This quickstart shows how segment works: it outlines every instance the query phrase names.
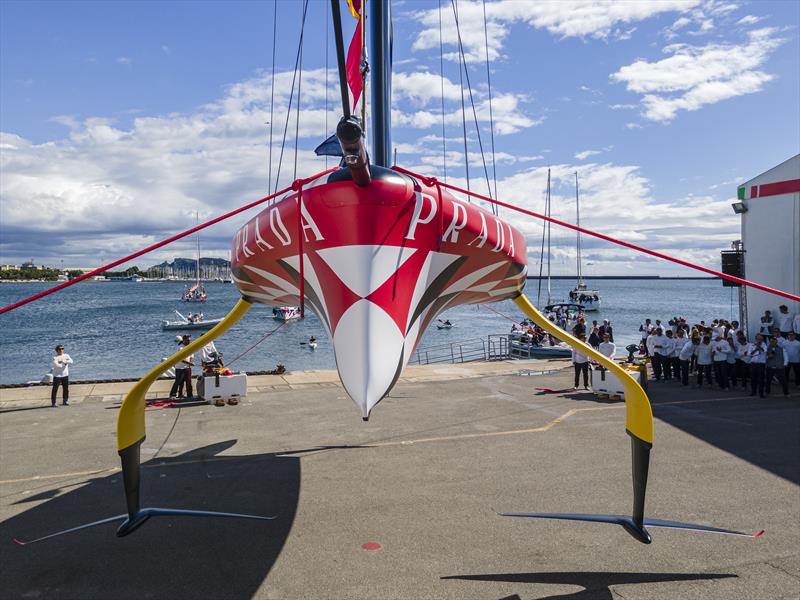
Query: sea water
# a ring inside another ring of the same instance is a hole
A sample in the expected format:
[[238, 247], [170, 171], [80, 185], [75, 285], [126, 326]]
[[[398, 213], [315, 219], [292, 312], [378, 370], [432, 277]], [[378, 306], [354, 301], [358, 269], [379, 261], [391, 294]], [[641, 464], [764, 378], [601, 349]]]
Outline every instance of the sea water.
[[[185, 284], [180, 282], [158, 282], [86, 281], [0, 316], [0, 385], [39, 380], [49, 371], [55, 345], [63, 344], [74, 362], [69, 371], [71, 381], [139, 377], [177, 349], [176, 334], [184, 332], [161, 330], [161, 320], [177, 320], [175, 309], [185, 314], [202, 310], [206, 319], [224, 317], [240, 296], [233, 284], [205, 283], [209, 298], [204, 304], [188, 304], [179, 300]], [[717, 318], [736, 319], [738, 315], [738, 296], [733, 288], [724, 288], [718, 280], [590, 280], [589, 287], [599, 290], [602, 297], [602, 310], [588, 314], [588, 321], [610, 319], [620, 355], [625, 345], [639, 341], [638, 328], [645, 318], [667, 320], [681, 315], [692, 323]], [[309, 310], [305, 319], [292, 321], [282, 326], [272, 316], [272, 308], [256, 304], [246, 315], [215, 343], [228, 364], [271, 332], [263, 341], [232, 364], [234, 370], [261, 371], [272, 369], [280, 362], [289, 370], [334, 368], [335, 362], [331, 344], [318, 318]], [[439, 316], [452, 322], [454, 328], [442, 331], [432, 327], [426, 331], [418, 347], [424, 348], [509, 332], [512, 319], [519, 321], [525, 318], [510, 300], [489, 305], [501, 315], [481, 306], [457, 306]], [[56, 284], [50, 283], [10, 283], [0, 285], [0, 306], [5, 306]], [[575, 282], [571, 280], [554, 280], [551, 297], [564, 300]], [[529, 280], [525, 291], [536, 304], [538, 280]], [[319, 342], [314, 351], [306, 343], [313, 334]], [[193, 340], [203, 332], [192, 331]], [[542, 305], [547, 293], [542, 289]]]

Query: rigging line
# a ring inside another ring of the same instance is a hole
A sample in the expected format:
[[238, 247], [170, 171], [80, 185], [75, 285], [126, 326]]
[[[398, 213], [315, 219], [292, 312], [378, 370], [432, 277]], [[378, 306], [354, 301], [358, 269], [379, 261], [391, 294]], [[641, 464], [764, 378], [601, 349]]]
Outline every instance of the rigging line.
[[303, 185], [311, 182], [336, 170], [337, 166], [318, 173], [310, 177], [298, 180], [283, 189], [258, 200], [254, 201], [208, 221], [153, 244], [147, 247], [83, 274], [71, 280], [57, 285], [37, 293], [29, 297], [6, 306], [0, 309], [0, 315], [61, 290], [146, 254], [215, 224], [262, 204], [294, 189], [296, 185]]
[[295, 85], [304, 34], [304, 29], [308, 5], [308, 0], [305, 0], [303, 10], [300, 34], [294, 70], [290, 95], [281, 147], [281, 149], [275, 183], [275, 189], [279, 185], [279, 181], [282, 164], [291, 111]]
[[[463, 84], [463, 78], [461, 66], [461, 61], [463, 57], [460, 53], [459, 56], [459, 73], [461, 97], [462, 118], [464, 149], [465, 166], [467, 190], [470, 190], [469, 162], [467, 142], [467, 138], [465, 112], [465, 106]], [[454, 12], [457, 16], [457, 6], [455, 0], [451, 0], [451, 4]], [[458, 22], [456, 17], [456, 26]]]
[[[580, 231], [577, 231], [577, 263], [578, 285], [582, 285], [583, 281], [581, 265], [581, 238]], [[579, 192], [578, 189], [578, 173], [576, 170], [575, 175], [576, 210], [576, 223], [580, 228]]]
[[[492, 192], [485, 155], [482, 143], [476, 110], [470, 82], [466, 59], [463, 47], [457, 13], [455, 13], [455, 21], [460, 55], [463, 60], [465, 73], [471, 106], [475, 123], [476, 130], [481, 156], [487, 184], [488, 195], [492, 198]], [[497, 215], [497, 206], [492, 204], [492, 213]], [[451, 1], [455, 8], [455, 0]], [[463, 87], [462, 94], [463, 96]]]
[[256, 347], [288, 323], [288, 321], [284, 321], [274, 329], [269, 331], [264, 335], [256, 342], [248, 348], [243, 352], [227, 363], [226, 367], [231, 365]]
[[[542, 236], [540, 256], [539, 274], [537, 292], [537, 304], [541, 307], [541, 286], [543, 271], [546, 228], [546, 224], [542, 222]], [[548, 192], [546, 189], [544, 197], [544, 210], [545, 214], [548, 214], [547, 210], [548, 198]], [[548, 190], [549, 188], [549, 168], [548, 170]]]
[[[326, 8], [325, 37], [325, 135], [328, 135], [329, 91], [329, 51], [330, 7], [328, 4]], [[325, 167], [328, 168], [328, 156], [326, 153], [325, 158]]]
[[277, 0], [273, 0], [274, 5], [273, 16], [273, 33], [272, 56], [271, 88], [270, 109], [269, 138], [269, 166], [268, 193], [272, 188], [272, 153], [273, 147], [274, 95], [275, 73], [276, 42], [277, 24]]
[[[484, 34], [485, 38], [487, 78], [490, 122], [491, 143], [494, 191], [494, 197], [498, 198], [497, 189], [496, 161], [495, 156], [494, 128], [493, 125], [493, 111], [492, 92], [490, 71], [489, 64], [488, 41], [488, 30], [486, 12], [486, 0], [483, 0]], [[495, 214], [499, 214], [499, 207], [498, 210]]]
[[[294, 157], [293, 180], [297, 178], [297, 163], [298, 155], [299, 133], [300, 110], [301, 98], [302, 73], [303, 53], [303, 37], [301, 34], [300, 45], [299, 70], [298, 79], [298, 91], [296, 107], [296, 125], [295, 134]], [[307, 7], [308, 0], [306, 0], [306, 5]]]
[[800, 303], [800, 295], [773, 288], [760, 283], [731, 275], [641, 246], [589, 229], [549, 216], [542, 215], [533, 211], [474, 192], [466, 190], [455, 185], [439, 181], [434, 177], [425, 176], [401, 167], [392, 167], [395, 171], [406, 174], [418, 179], [426, 185], [449, 189], [465, 194], [473, 196], [483, 201], [495, 203], [501, 206], [535, 218], [545, 220], [549, 222], [574, 231], [580, 230], [580, 232], [629, 249], [706, 273], [715, 277], [764, 291]]
[[[547, 254], [548, 258], [547, 267], [547, 303], [548, 305], [552, 303], [551, 290], [551, 263], [552, 259], [551, 240], [551, 225], [550, 221], [547, 221]], [[551, 186], [550, 169], [548, 169], [547, 205], [546, 214], [549, 218], [551, 214]]]
[[440, 74], [441, 96], [442, 135], [443, 169], [444, 180], [447, 181], [446, 139], [445, 118], [444, 85], [443, 58], [442, 16], [441, 0], [438, 0], [438, 17], [439, 31], [440, 53]]

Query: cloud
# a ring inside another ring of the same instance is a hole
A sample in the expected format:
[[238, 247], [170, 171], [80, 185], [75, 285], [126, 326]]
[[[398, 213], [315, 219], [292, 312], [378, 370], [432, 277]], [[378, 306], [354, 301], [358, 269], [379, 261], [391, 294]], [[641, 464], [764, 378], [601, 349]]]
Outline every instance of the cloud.
[[575, 153], [575, 158], [579, 160], [584, 160], [590, 156], [597, 155], [603, 152], [599, 150], [586, 150], [579, 152]]
[[748, 26], [756, 24], [765, 18], [752, 15], [746, 15], [737, 21], [736, 25], [744, 26]]
[[116, 63], [128, 66], [132, 64], [132, 59], [128, 57], [122, 56], [116, 59]]
[[760, 70], [771, 54], [785, 41], [777, 36], [778, 31], [774, 28], [763, 28], [748, 32], [746, 42], [742, 44], [711, 43], [703, 46], [696, 46], [685, 44], [673, 44], [663, 49], [673, 56], [654, 62], [641, 59], [629, 65], [624, 66], [610, 76], [612, 81], [625, 84], [628, 91], [642, 94], [643, 116], [650, 121], [666, 122], [675, 118], [680, 110], [692, 111], [731, 98], [760, 91], [766, 83], [772, 80], [774, 76]]
[[169, 55], [171, 54], [171, 50], [169, 46], [165, 45], [163, 45], [161, 46], [161, 50], [165, 55]]
[[[67, 128], [62, 138], [38, 144], [11, 133], [1, 133], [0, 184], [3, 212], [0, 222], [0, 255], [10, 259], [53, 256], [75, 257], [74, 264], [96, 259], [99, 254], [122, 255], [193, 224], [195, 209], [203, 216], [213, 216], [267, 194], [269, 174], [268, 121], [273, 121], [272, 186], [277, 175], [281, 142], [286, 129], [286, 147], [280, 173], [281, 188], [293, 180], [296, 115], [294, 108], [286, 121], [293, 72], [276, 72], [274, 114], [270, 117], [270, 74], [263, 73], [228, 86], [218, 100], [189, 112], [159, 115], [136, 114], [128, 126], [106, 116], [80, 119], [70, 115], [53, 116], [50, 120]], [[323, 68], [303, 71], [303, 95], [298, 137], [297, 175], [309, 175], [326, 167], [325, 159], [314, 155], [312, 149], [332, 130], [339, 118], [335, 77], [329, 77], [327, 88], [329, 104], [326, 110], [326, 74]], [[416, 110], [419, 103], [439, 105], [441, 99], [424, 95], [426, 85], [440, 91], [442, 79], [427, 72], [397, 76], [395, 125], [411, 124], [410, 131], [424, 134], [419, 142], [398, 145], [398, 151], [416, 158], [440, 156], [441, 146], [439, 110]], [[493, 103], [496, 136], [521, 130], [540, 122], [521, 111], [524, 96], [498, 91]], [[204, 235], [204, 247], [226, 257], [235, 222], [218, 225]], [[476, 110], [487, 150], [489, 114], [486, 91], [475, 89]], [[452, 93], [452, 82], [444, 81], [448, 96], [446, 121], [461, 128], [460, 89], [457, 104]], [[502, 165], [522, 164], [533, 158], [497, 152], [496, 160]], [[480, 161], [473, 125], [469, 135], [471, 162]], [[181, 244], [147, 258], [151, 262], [175, 255]], [[461, 154], [452, 161], [464, 162]], [[462, 141], [457, 135], [449, 142]]]
[[[658, 2], [625, 2], [589, 0], [562, 0], [555, 2], [542, 2], [538, 0], [503, 0], [486, 4], [486, 27], [488, 31], [488, 50], [484, 34], [483, 3], [463, 0], [458, 4], [458, 19], [465, 56], [468, 63], [485, 61], [487, 49], [490, 61], [501, 58], [503, 45], [513, 25], [521, 23], [531, 28], [543, 30], [561, 38], [628, 39], [635, 30], [630, 25], [664, 13], [687, 11], [701, 4], [699, 0], [662, 0]], [[418, 33], [413, 45], [414, 51], [439, 48], [439, 9], [412, 12], [412, 17], [424, 27]], [[442, 43], [455, 51], [444, 53], [447, 60], [458, 60], [458, 36], [452, 9], [448, 3], [442, 3]]]

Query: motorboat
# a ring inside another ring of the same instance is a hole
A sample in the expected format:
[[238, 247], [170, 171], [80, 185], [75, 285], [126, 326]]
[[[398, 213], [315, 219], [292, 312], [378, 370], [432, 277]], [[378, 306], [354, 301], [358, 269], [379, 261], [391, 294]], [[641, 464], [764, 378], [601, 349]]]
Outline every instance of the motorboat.
[[601, 301], [600, 295], [598, 291], [589, 289], [585, 283], [579, 283], [569, 294], [570, 299], [574, 302], [581, 305], [584, 312], [597, 311], [600, 309]]
[[205, 288], [198, 283], [189, 288], [184, 291], [182, 295], [181, 300], [187, 302], [205, 302], [207, 298]]
[[560, 342], [550, 345], [546, 338], [545, 343], [538, 343], [534, 341], [532, 336], [524, 333], [517, 332], [509, 334], [509, 349], [512, 356], [520, 358], [570, 358], [572, 354], [572, 349], [565, 344]]
[[287, 321], [301, 317], [301, 314], [299, 308], [295, 306], [282, 306], [273, 308], [273, 317], [277, 320], [283, 321]]
[[546, 316], [560, 327], [566, 330], [570, 328], [576, 321], [579, 314], [585, 311], [583, 304], [578, 304], [561, 302], [546, 305], [544, 308]]
[[448, 320], [449, 321], [439, 321], [436, 326], [437, 326], [437, 329], [442, 330], [446, 330], [451, 329], [453, 328], [453, 324]]
[[202, 315], [186, 317], [176, 310], [176, 314], [179, 316], [180, 320], [174, 321], [163, 320], [161, 324], [163, 330], [198, 330], [209, 329], [222, 321], [222, 318], [212, 319], [204, 319]]

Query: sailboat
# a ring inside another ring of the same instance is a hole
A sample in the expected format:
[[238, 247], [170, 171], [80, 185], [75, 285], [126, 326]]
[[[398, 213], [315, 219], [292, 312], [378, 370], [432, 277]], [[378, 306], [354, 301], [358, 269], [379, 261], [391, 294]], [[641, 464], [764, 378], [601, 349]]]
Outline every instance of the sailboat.
[[[257, 303], [274, 306], [299, 303], [301, 315], [307, 306], [315, 312], [330, 338], [341, 382], [366, 422], [375, 406], [390, 393], [429, 325], [448, 307], [512, 300], [540, 329], [569, 341], [570, 346], [606, 367], [625, 385], [626, 433], [631, 437], [632, 515], [522, 512], [497, 512], [502, 517], [566, 520], [619, 525], [641, 544], [653, 541], [647, 527], [700, 531], [750, 537], [762, 535], [669, 520], [645, 518], [645, 499], [654, 429], [652, 411], [647, 395], [630, 373], [608, 357], [559, 329], [536, 309], [523, 292], [527, 279], [527, 248], [524, 233], [507, 220], [454, 196], [449, 189], [496, 203], [492, 198], [391, 164], [391, 5], [389, 0], [370, 0], [372, 103], [371, 117], [372, 151], [368, 157], [363, 122], [351, 113], [338, 0], [331, 0], [343, 112], [335, 132], [343, 157], [342, 165], [296, 181], [280, 193], [282, 197], [246, 222], [235, 234], [232, 270], [241, 298], [217, 326], [160, 363], [138, 381], [124, 397], [117, 418], [117, 445], [128, 512], [16, 544], [24, 545], [119, 521], [118, 537], [129, 535], [153, 517], [214, 517], [266, 521], [277, 517], [236, 513], [141, 506], [141, 447], [146, 437], [146, 395], [150, 387], [163, 373], [224, 333]], [[364, 3], [348, 3], [363, 28]], [[459, 49], [466, 64], [459, 30]]]
[[[581, 250], [581, 233], [577, 230], [577, 284], [569, 293], [570, 300], [582, 306], [584, 311], [597, 311], [600, 309], [601, 299], [599, 291], [587, 287], [582, 275]], [[576, 223], [579, 228], [580, 226], [579, 191], [578, 184], [578, 173], [575, 171], [576, 211]]]
[[[200, 256], [199, 233], [196, 236], [196, 280], [194, 285], [184, 290], [181, 300], [187, 302], [206, 302], [207, 296], [205, 289], [200, 282]], [[199, 224], [199, 214], [196, 212], [196, 219]]]

